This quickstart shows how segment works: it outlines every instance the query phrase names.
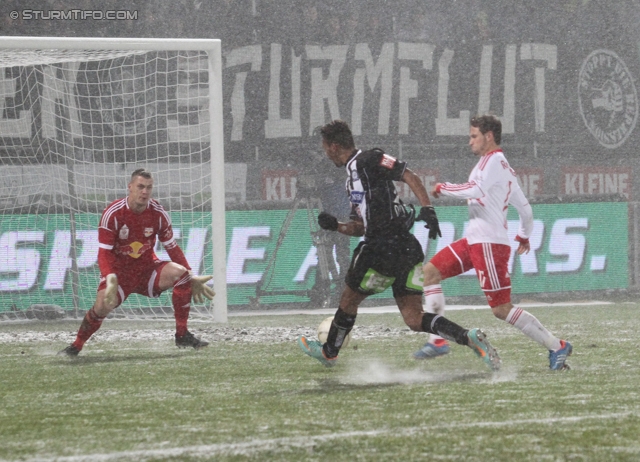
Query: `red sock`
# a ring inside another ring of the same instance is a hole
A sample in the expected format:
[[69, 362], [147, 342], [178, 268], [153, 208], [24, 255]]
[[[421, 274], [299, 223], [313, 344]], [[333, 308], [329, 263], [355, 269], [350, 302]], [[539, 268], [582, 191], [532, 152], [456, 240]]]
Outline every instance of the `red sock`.
[[174, 309], [174, 315], [176, 322], [176, 335], [181, 336], [187, 332], [187, 325], [190, 309], [190, 303], [192, 295], [191, 286], [191, 278], [188, 272], [185, 272], [182, 276], [176, 283], [173, 288], [172, 300]]
[[78, 331], [76, 339], [72, 345], [79, 350], [81, 350], [86, 342], [100, 327], [105, 317], [98, 316], [95, 311], [93, 307], [86, 313], [84, 318]]

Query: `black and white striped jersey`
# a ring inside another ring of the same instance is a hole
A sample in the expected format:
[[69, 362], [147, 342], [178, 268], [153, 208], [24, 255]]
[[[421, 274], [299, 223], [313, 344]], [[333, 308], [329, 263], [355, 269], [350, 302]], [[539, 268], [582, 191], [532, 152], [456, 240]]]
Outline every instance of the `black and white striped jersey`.
[[346, 163], [346, 170], [348, 175], [346, 186], [351, 203], [352, 219], [359, 219], [363, 221], [365, 228], [365, 238], [392, 238], [407, 234], [412, 227], [415, 213], [412, 207], [406, 207], [398, 198], [394, 181], [401, 181], [407, 165], [403, 162], [385, 153], [381, 149], [376, 148], [366, 151], [358, 150], [353, 153]]

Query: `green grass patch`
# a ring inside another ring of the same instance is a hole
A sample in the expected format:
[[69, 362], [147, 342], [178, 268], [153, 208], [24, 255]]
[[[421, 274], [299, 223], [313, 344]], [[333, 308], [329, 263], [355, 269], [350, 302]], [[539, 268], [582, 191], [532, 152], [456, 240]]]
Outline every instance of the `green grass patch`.
[[[640, 399], [638, 384], [639, 306], [635, 304], [529, 309], [553, 332], [575, 345], [569, 372], [549, 372], [546, 351], [511, 326], [494, 318], [488, 310], [451, 311], [446, 316], [467, 327], [482, 327], [503, 358], [503, 369], [493, 375], [468, 347], [454, 346], [447, 357], [417, 363], [410, 354], [422, 345], [425, 336], [405, 330], [399, 314], [360, 314], [357, 326], [380, 326], [380, 337], [358, 338], [357, 330], [335, 369], [326, 369], [300, 351], [294, 341], [276, 337], [257, 343], [221, 337], [204, 350], [178, 350], [174, 345], [172, 323], [106, 321], [100, 331], [121, 332], [120, 340], [98, 339], [90, 341], [77, 359], [56, 356], [80, 322], [0, 324], [0, 411], [0, 460], [108, 460], [325, 461], [430, 460], [441, 461], [635, 461], [640, 459]], [[326, 315], [230, 317], [229, 326], [250, 330], [260, 328], [313, 329]], [[215, 324], [192, 323], [192, 330], [211, 341]], [[152, 339], [139, 334], [154, 328], [161, 333]], [[40, 341], [37, 334], [48, 334]]]

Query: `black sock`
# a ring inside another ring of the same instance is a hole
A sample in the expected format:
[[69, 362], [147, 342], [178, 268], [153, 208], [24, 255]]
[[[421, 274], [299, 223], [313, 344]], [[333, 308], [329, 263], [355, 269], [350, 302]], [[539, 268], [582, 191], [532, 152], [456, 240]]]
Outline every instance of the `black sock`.
[[421, 324], [424, 331], [430, 333], [438, 335], [448, 340], [453, 341], [461, 345], [468, 346], [468, 338], [467, 336], [468, 330], [440, 315], [429, 313], [424, 313]]
[[346, 313], [339, 307], [335, 315], [327, 337], [327, 342], [323, 345], [324, 352], [327, 357], [333, 357], [337, 356], [346, 336], [350, 333], [355, 323], [356, 315], [350, 315]]

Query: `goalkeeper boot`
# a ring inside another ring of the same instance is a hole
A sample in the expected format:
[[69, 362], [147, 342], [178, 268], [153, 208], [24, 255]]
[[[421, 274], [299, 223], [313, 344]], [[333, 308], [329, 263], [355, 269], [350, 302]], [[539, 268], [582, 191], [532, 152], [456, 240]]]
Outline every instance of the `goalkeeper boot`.
[[475, 328], [469, 331], [467, 335], [469, 340], [469, 346], [489, 367], [493, 371], [499, 371], [501, 364], [501, 360], [496, 350], [491, 345], [487, 339], [485, 333], [479, 329]]
[[72, 344], [57, 353], [57, 355], [71, 357], [77, 357], [80, 351], [79, 349]]
[[569, 365], [566, 363], [566, 359], [572, 354], [572, 346], [568, 341], [560, 340], [561, 348], [555, 351], [551, 350], [549, 352], [550, 370], [566, 370], [570, 369]]
[[334, 367], [337, 363], [337, 356], [332, 358], [327, 357], [323, 350], [323, 345], [320, 341], [307, 339], [304, 335], [298, 338], [298, 344], [302, 351], [309, 356], [318, 360], [322, 364], [326, 367]]
[[429, 342], [424, 345], [421, 349], [413, 353], [413, 357], [420, 360], [425, 359], [430, 359], [445, 355], [450, 352], [450, 347], [448, 343], [444, 340], [436, 340], [437, 343], [433, 343]]
[[190, 332], [186, 331], [184, 335], [180, 336], [177, 334], [175, 334], [175, 343], [177, 347], [182, 348], [192, 347], [197, 350], [204, 347], [208, 346], [209, 343], [196, 337]]

